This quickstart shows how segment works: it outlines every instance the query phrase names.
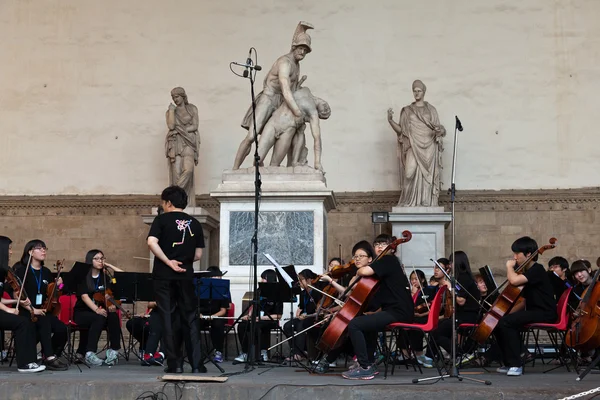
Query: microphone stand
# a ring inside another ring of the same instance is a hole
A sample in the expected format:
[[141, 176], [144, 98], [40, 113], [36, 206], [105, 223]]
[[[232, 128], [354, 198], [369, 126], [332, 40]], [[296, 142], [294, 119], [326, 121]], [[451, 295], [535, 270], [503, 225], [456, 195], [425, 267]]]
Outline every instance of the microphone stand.
[[[451, 351], [452, 365], [450, 373], [428, 378], [418, 379], [413, 379], [413, 383], [417, 383], [431, 380], [449, 378], [456, 378], [461, 382], [465, 379], [473, 382], [482, 383], [491, 386], [492, 382], [488, 380], [481, 380], [463, 376], [459, 374], [456, 361], [456, 344], [457, 340], [456, 323], [456, 301], [455, 290], [452, 294], [452, 303], [453, 307], [452, 320], [452, 347]], [[455, 124], [454, 141], [452, 167], [451, 182], [451, 186], [449, 190], [451, 207], [451, 219], [452, 223], [451, 240], [451, 253], [455, 263], [455, 194], [456, 196], [455, 183], [456, 161], [457, 155], [458, 131], [462, 132], [463, 128], [461, 123], [457, 116], [455, 116]], [[451, 284], [455, 288], [456, 276], [456, 268], [452, 268]]]
[[256, 125], [256, 102], [254, 86], [256, 71], [262, 69], [252, 62], [251, 56], [253, 49], [256, 56], [256, 50], [252, 47], [249, 52], [249, 56], [246, 62], [243, 75], [240, 75], [231, 68], [232, 65], [241, 65], [237, 63], [230, 63], [230, 68], [235, 75], [245, 78], [249, 78], [251, 96], [253, 127], [254, 132], [253, 139], [255, 149], [254, 156], [254, 169], [255, 175], [254, 184], [255, 188], [254, 199], [255, 206], [254, 211], [254, 232], [251, 240], [252, 244], [253, 262], [252, 266], [253, 294], [249, 325], [250, 332], [249, 337], [250, 342], [248, 356], [245, 371], [251, 371], [257, 363], [255, 338], [256, 334], [256, 319], [259, 314], [260, 301], [259, 297], [257, 272], [258, 268], [258, 217], [262, 183], [259, 169], [260, 157], [258, 151], [258, 135]]

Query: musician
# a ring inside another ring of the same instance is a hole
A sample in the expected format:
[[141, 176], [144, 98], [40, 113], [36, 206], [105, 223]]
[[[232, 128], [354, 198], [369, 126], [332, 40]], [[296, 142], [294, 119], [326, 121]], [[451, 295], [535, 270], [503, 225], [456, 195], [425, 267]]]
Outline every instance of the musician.
[[[298, 275], [299, 284], [302, 290], [295, 316], [292, 320], [285, 323], [283, 327], [283, 331], [286, 337], [291, 337], [294, 331], [300, 332], [313, 325], [316, 320], [316, 313], [317, 304], [323, 295], [309, 287], [317, 277], [315, 273], [309, 269], [303, 269]], [[295, 360], [300, 360], [306, 358], [307, 340], [307, 333], [305, 332], [294, 337], [295, 355]], [[318, 329], [314, 329], [310, 331], [318, 331]]]
[[[87, 343], [85, 343], [85, 361], [88, 365], [97, 366], [104, 364], [111, 366], [118, 362], [118, 351], [120, 347], [121, 332], [119, 316], [116, 307], [107, 300], [111, 297], [105, 292], [109, 289], [113, 290], [114, 286], [110, 279], [105, 272], [105, 256], [101, 250], [94, 249], [87, 252], [85, 262], [92, 265], [84, 280], [77, 285], [77, 301], [74, 307], [74, 313], [73, 320], [78, 326], [88, 330]], [[107, 328], [109, 347], [106, 351], [106, 358], [102, 359], [96, 354], [98, 350], [98, 344], [102, 331]]]
[[[268, 356], [267, 349], [270, 343], [270, 333], [272, 329], [277, 329], [283, 313], [283, 303], [265, 299], [260, 299], [260, 311], [257, 315], [257, 320], [255, 326], [255, 332], [254, 336], [256, 343], [255, 349], [260, 349], [260, 359], [263, 361], [268, 361]], [[249, 316], [253, 311], [249, 308], [244, 316], [240, 318], [241, 321], [238, 327], [238, 337], [241, 344], [241, 348], [242, 352], [234, 360], [238, 362], [246, 362], [248, 357], [250, 337], [250, 326]], [[277, 275], [274, 269], [266, 269], [261, 275], [261, 282], [273, 283], [277, 283]]]
[[[462, 251], [456, 251], [454, 255], [449, 258], [450, 270], [455, 267], [457, 285], [454, 289], [448, 280], [444, 280], [442, 284], [448, 287], [447, 295], [448, 294], [446, 307], [451, 306], [452, 302], [452, 295], [455, 295], [455, 305], [456, 303], [455, 316], [457, 321], [456, 326], [462, 323], [476, 323], [478, 320], [480, 307], [479, 302], [480, 298], [480, 294], [472, 274], [469, 260], [467, 254]], [[431, 336], [437, 345], [445, 350], [450, 354], [451, 352], [453, 335], [452, 326], [452, 317], [440, 319], [437, 329], [431, 332]], [[427, 356], [424, 361], [424, 366], [431, 365], [430, 360], [434, 358], [443, 359], [442, 354], [435, 354], [435, 346], [431, 343], [428, 345]]]
[[[214, 300], [202, 299], [200, 302], [200, 329], [206, 329], [210, 328], [210, 335], [212, 344], [214, 348], [213, 361], [219, 363], [223, 362], [223, 350], [225, 335], [224, 337], [226, 319], [217, 318], [213, 319], [209, 319], [212, 317], [226, 317], [230, 302], [224, 299]], [[223, 274], [218, 266], [210, 266], [207, 270], [211, 278], [220, 279], [222, 278]]]
[[568, 261], [564, 257], [557, 256], [550, 259], [548, 263], [548, 273], [550, 277], [554, 291], [557, 301], [561, 296], [564, 291], [573, 284], [571, 272], [569, 269], [569, 265]]
[[156, 302], [150, 301], [145, 312], [132, 318], [126, 323], [126, 327], [130, 333], [137, 340], [140, 345], [140, 364], [143, 366], [163, 365], [164, 361], [164, 353], [158, 351], [159, 343], [162, 337], [162, 324], [161, 319], [158, 313], [153, 311], [156, 309]]
[[[429, 306], [437, 291], [437, 287], [429, 287], [424, 273], [418, 269], [410, 273], [411, 293], [414, 305], [414, 323], [426, 323], [429, 315]], [[419, 330], [409, 330], [408, 335], [410, 346], [416, 355], [417, 361], [422, 365], [426, 366], [426, 358], [423, 345], [424, 333]], [[431, 362], [427, 363], [430, 367]]]
[[526, 236], [518, 239], [512, 244], [511, 248], [514, 254], [513, 258], [506, 263], [508, 282], [514, 286], [524, 286], [522, 295], [525, 300], [523, 307], [514, 306], [512, 312], [501, 318], [494, 332], [497, 341], [502, 353], [504, 366], [497, 369], [497, 372], [505, 373], [509, 376], [522, 376], [521, 343], [520, 332], [526, 324], [537, 323], [550, 323], [555, 321], [557, 317], [556, 310], [556, 302], [550, 278], [541, 264], [537, 263], [537, 253], [524, 267], [524, 273], [520, 274], [515, 272], [515, 267], [523, 265], [529, 256], [537, 252], [538, 246], [536, 240]]
[[[18, 308], [10, 308], [2, 302], [0, 302], [0, 329], [12, 331], [18, 371], [24, 373], [31, 373], [40, 372], [46, 369], [46, 366], [37, 364], [36, 353], [36, 331], [30, 317], [26, 317], [19, 314]], [[3, 295], [5, 280], [9, 266], [10, 258], [12, 254], [12, 240], [5, 236], [0, 236], [0, 299]], [[22, 300], [21, 304], [29, 306], [30, 304], [29, 300]]]
[[583, 297], [583, 293], [588, 286], [593, 282], [593, 275], [589, 267], [585, 262], [586, 260], [577, 260], [571, 264], [571, 271], [575, 279], [576, 283], [573, 288], [572, 295], [569, 301], [570, 306], [574, 309], [577, 309], [579, 303], [581, 298]]
[[[24, 282], [24, 289], [28, 296], [31, 303], [27, 308], [32, 309], [38, 317], [35, 324], [37, 335], [41, 343], [44, 364], [49, 371], [66, 371], [69, 367], [59, 359], [68, 340], [67, 326], [54, 315], [44, 313], [43, 306], [48, 297], [47, 292], [48, 285], [53, 281], [51, 271], [43, 265], [47, 254], [47, 245], [42, 241], [37, 239], [30, 241], [25, 245], [21, 260], [13, 266], [14, 273]], [[29, 311], [21, 307], [20, 314], [27, 317], [31, 315]], [[62, 284], [62, 278], [58, 278], [57, 286]], [[31, 257], [30, 265], [27, 264]], [[14, 296], [18, 298], [18, 293]], [[24, 278], [27, 273], [27, 279]]]
[[380, 280], [380, 285], [378, 298], [380, 303], [381, 310], [370, 314], [358, 316], [350, 321], [348, 325], [348, 332], [359, 366], [342, 374], [345, 379], [372, 379], [377, 372], [374, 363], [374, 354], [378, 332], [384, 330], [387, 325], [396, 322], [412, 322], [414, 317], [414, 308], [410, 292], [408, 280], [397, 257], [391, 254], [386, 255], [373, 262], [374, 250], [368, 242], [363, 241], [356, 244], [353, 249], [353, 257], [358, 268], [357, 276], [362, 277], [373, 276]]
[[[430, 280], [430, 286], [439, 286], [442, 284], [446, 284], [447, 282], [445, 275], [436, 263], [434, 267], [434, 272], [432, 277], [433, 281]], [[438, 258], [437, 263], [441, 265], [448, 274], [450, 270], [449, 268], [450, 261], [446, 258]]]
[[168, 186], [161, 194], [161, 202], [164, 212], [155, 218], [149, 232], [147, 240], [148, 246], [155, 256], [153, 270], [154, 287], [157, 310], [162, 319], [164, 331], [164, 341], [168, 373], [183, 373], [183, 342], [187, 343], [192, 373], [206, 373], [206, 368], [203, 363], [198, 318], [196, 311], [197, 299], [193, 282], [193, 262], [200, 260], [204, 246], [204, 238], [201, 224], [194, 218], [182, 211], [188, 205], [188, 197], [184, 189], [178, 186]]
[[[351, 272], [345, 274], [335, 282], [344, 287], [348, 286], [351, 280], [355, 275], [356, 269], [352, 267]], [[338, 257], [334, 257], [329, 261], [328, 268], [327, 272], [331, 272], [334, 267], [338, 267], [344, 265], [344, 260]]]

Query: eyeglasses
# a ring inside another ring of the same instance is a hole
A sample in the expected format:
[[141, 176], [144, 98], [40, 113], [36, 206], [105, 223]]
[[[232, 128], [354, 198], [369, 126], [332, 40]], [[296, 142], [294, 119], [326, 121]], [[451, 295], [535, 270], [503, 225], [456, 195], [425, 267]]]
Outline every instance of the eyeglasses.
[[36, 246], [38, 247], [34, 247], [33, 250], [48, 251], [48, 248], [46, 247], [40, 246]]
[[363, 258], [367, 258], [370, 256], [366, 255], [356, 255], [351, 258], [354, 260], [359, 260]]
[[386, 242], [376, 242], [375, 244], [374, 242], [374, 247], [387, 247], [388, 245], [388, 243]]
[[100, 257], [102, 258], [96, 257], [94, 257], [93, 260], [96, 261], [104, 261], [107, 259], [104, 257]]

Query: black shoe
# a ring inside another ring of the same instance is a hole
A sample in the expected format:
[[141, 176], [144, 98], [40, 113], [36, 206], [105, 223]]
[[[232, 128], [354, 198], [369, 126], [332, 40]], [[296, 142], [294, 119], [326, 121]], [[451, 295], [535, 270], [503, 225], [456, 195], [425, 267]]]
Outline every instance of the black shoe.
[[179, 367], [168, 367], [164, 369], [165, 374], [166, 373], [170, 373], [179, 374], [183, 373], [183, 368]]
[[202, 364], [199, 368], [196, 368], [192, 369], [192, 373], [207, 373], [207, 371], [206, 367]]
[[44, 366], [45, 364], [47, 370], [54, 371], [64, 371], [68, 370], [68, 365], [65, 364], [61, 362], [58, 358], [55, 358], [50, 361], [46, 360], [44, 362]]

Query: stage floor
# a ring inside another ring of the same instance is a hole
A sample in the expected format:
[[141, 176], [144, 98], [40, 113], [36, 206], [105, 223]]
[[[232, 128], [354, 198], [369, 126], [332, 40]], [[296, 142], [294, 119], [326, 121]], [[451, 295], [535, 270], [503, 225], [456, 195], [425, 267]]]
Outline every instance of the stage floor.
[[[402, 366], [397, 366], [394, 375], [383, 379], [383, 366], [380, 366], [380, 375], [370, 381], [348, 381], [339, 376], [345, 369], [337, 368], [327, 375], [312, 375], [297, 367], [277, 367], [270, 369], [258, 366], [246, 373], [230, 376], [225, 383], [206, 383], [186, 382], [182, 392], [176, 393], [175, 384], [162, 382], [158, 378], [164, 374], [161, 367], [140, 367], [138, 362], [121, 360], [115, 367], [97, 367], [89, 369], [83, 365], [81, 373], [74, 365], [66, 372], [45, 372], [37, 374], [22, 374], [17, 372], [15, 367], [0, 366], [0, 399], [83, 399], [87, 400], [104, 399], [141, 399], [163, 389], [167, 397], [161, 399], [229, 399], [234, 400], [285, 399], [343, 399], [348, 400], [376, 398], [380, 400], [406, 398], [413, 400], [450, 399], [472, 400], [485, 399], [558, 399], [586, 391], [600, 386], [599, 374], [591, 373], [578, 383], [574, 372], [569, 373], [563, 368], [544, 374], [548, 366], [538, 365], [526, 369], [526, 374], [520, 377], [510, 377], [496, 373], [494, 368], [488, 373], [477, 367], [461, 370], [463, 376], [492, 381], [491, 386], [465, 381], [460, 382], [455, 378], [416, 384], [412, 383], [412, 379], [437, 375], [436, 370], [424, 370], [424, 375]], [[244, 371], [244, 365], [232, 365], [229, 361], [221, 364], [227, 374]], [[198, 377], [221, 375], [214, 365], [207, 363], [208, 374], [197, 374]]]

